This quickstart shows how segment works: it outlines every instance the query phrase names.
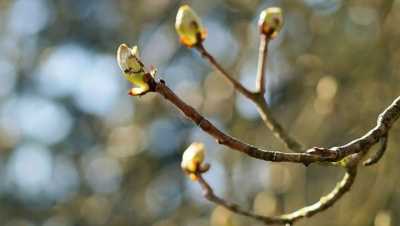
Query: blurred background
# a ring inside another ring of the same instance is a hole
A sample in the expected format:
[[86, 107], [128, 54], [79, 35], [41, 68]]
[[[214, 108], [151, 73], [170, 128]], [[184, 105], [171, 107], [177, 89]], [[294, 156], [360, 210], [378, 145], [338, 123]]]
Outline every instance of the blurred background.
[[[219, 226], [263, 225], [258, 222], [233, 214], [204, 200], [198, 185], [190, 181], [180, 170], [180, 157], [184, 149], [193, 141], [205, 142], [207, 149], [207, 159], [212, 168], [205, 176], [218, 194], [262, 214], [271, 215], [283, 213], [317, 201], [321, 195], [330, 191], [343, 174], [342, 170], [313, 165], [306, 169], [301, 165], [270, 163], [252, 159], [218, 145], [209, 137], [182, 117], [175, 108], [153, 93], [135, 99], [127, 95], [129, 84], [122, 77], [114, 57], [119, 43], [138, 44], [144, 64], [158, 67], [160, 75], [175, 92], [225, 131], [245, 141], [264, 148], [285, 151], [284, 147], [263, 125], [253, 104], [240, 96], [193, 51], [180, 45], [174, 30], [175, 15], [180, 4], [189, 3], [203, 19], [209, 33], [204, 45], [222, 64], [248, 87], [254, 88], [259, 37], [256, 26], [259, 13], [267, 6], [283, 7], [285, 23], [283, 30], [270, 46], [267, 76], [267, 97], [275, 116], [291, 134], [309, 147], [340, 145], [360, 136], [375, 125], [377, 115], [400, 94], [400, 0], [302, 0], [298, 1], [224, 0], [181, 1], [167, 0], [14, 0], [0, 0], [0, 226], [87, 226], [91, 225], [124, 226], [142, 225], [165, 226], [183, 225], [194, 226], [210, 225]], [[372, 167], [362, 168], [352, 190], [332, 208], [310, 219], [302, 220], [297, 225], [350, 226], [392, 226], [400, 224], [400, 192], [398, 163], [400, 159], [400, 121], [391, 131], [388, 149], [380, 163]]]

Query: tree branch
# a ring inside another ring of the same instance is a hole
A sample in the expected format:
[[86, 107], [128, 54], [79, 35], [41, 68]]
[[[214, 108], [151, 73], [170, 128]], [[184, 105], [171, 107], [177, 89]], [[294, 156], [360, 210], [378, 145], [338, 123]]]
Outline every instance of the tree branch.
[[400, 115], [400, 96], [393, 101], [391, 105], [386, 108], [378, 117], [376, 126], [365, 134], [365, 135], [342, 146], [330, 148], [332, 149], [330, 150], [336, 152], [337, 159], [341, 159], [346, 156], [363, 151], [363, 150], [367, 150], [372, 146], [381, 140], [381, 138], [385, 137], [394, 123], [399, 119]]
[[292, 225], [296, 221], [303, 218], [312, 216], [323, 211], [332, 206], [347, 192], [349, 191], [355, 180], [357, 173], [357, 164], [360, 158], [361, 158], [361, 154], [355, 154], [355, 155], [346, 167], [346, 173], [342, 179], [334, 188], [331, 192], [326, 195], [321, 197], [317, 202], [313, 204], [299, 209], [291, 213], [281, 215], [277, 216], [267, 216], [259, 215], [254, 213], [249, 210], [244, 210], [237, 204], [227, 201], [222, 198], [217, 196], [214, 192], [212, 188], [208, 183], [202, 176], [200, 172], [198, 175], [198, 181], [203, 191], [203, 196], [208, 200], [218, 205], [220, 205], [233, 212], [242, 215], [264, 222], [266, 224], [281, 224]]
[[258, 111], [260, 115], [266, 126], [270, 129], [274, 136], [283, 142], [287, 148], [295, 152], [304, 152], [303, 145], [301, 144], [289, 135], [283, 128], [275, 119], [269, 109], [267, 105], [267, 103], [264, 96], [262, 96], [261, 99], [257, 99], [255, 102]]
[[288, 135], [281, 125], [276, 121], [269, 110], [264, 96], [265, 90], [265, 73], [267, 54], [269, 39], [267, 35], [261, 35], [260, 53], [259, 58], [259, 63], [257, 75], [257, 86], [259, 91], [255, 92], [251, 91], [245, 87], [228, 73], [215, 59], [205, 48], [200, 42], [196, 47], [196, 48], [202, 56], [204, 58], [219, 72], [233, 85], [235, 89], [254, 103], [256, 104], [257, 108], [262, 119], [267, 127], [272, 131], [274, 136], [276, 137], [284, 143], [286, 147], [295, 152], [302, 152], [303, 150], [302, 145], [294, 139]]
[[[138, 57], [132, 58], [126, 57], [118, 48], [118, 62], [124, 73], [129, 73], [125, 69], [134, 60], [135, 65], [139, 63], [142, 74], [137, 80], [128, 78], [134, 85], [143, 86], [140, 92], [131, 92], [134, 95], [143, 95], [148, 92], [155, 92], [162, 96], [177, 108], [200, 128], [215, 139], [217, 143], [224, 145], [232, 149], [246, 154], [254, 158], [274, 162], [282, 162], [301, 163], [307, 166], [312, 163], [326, 163], [343, 167], [346, 171], [344, 176], [329, 194], [322, 197], [315, 203], [290, 213], [272, 217], [259, 215], [243, 209], [239, 205], [227, 201], [217, 196], [210, 185], [201, 175], [209, 169], [209, 164], [203, 164], [204, 156], [204, 150], [189, 149], [185, 151], [181, 167], [191, 176], [192, 180], [197, 180], [202, 188], [205, 198], [212, 202], [222, 206], [233, 212], [259, 220], [267, 224], [279, 224], [292, 225], [296, 221], [303, 218], [312, 216], [334, 205], [345, 193], [349, 191], [355, 180], [359, 163], [372, 147], [380, 141], [381, 145], [376, 154], [363, 163], [366, 165], [371, 165], [379, 161], [386, 150], [389, 130], [400, 117], [400, 96], [395, 99], [392, 104], [379, 115], [376, 126], [361, 137], [341, 146], [328, 148], [318, 147], [311, 148], [304, 152], [301, 144], [291, 137], [273, 117], [269, 109], [265, 97], [266, 63], [267, 65], [268, 45], [273, 33], [266, 33], [265, 28], [270, 32], [279, 31], [282, 21], [282, 16], [280, 8], [274, 8], [275, 16], [271, 10], [268, 18], [266, 14], [261, 17], [263, 21], [260, 41], [258, 65], [256, 83], [256, 91], [252, 91], [244, 86], [227, 72], [201, 44], [204, 39], [201, 29], [197, 31], [197, 43], [186, 45], [194, 48], [243, 95], [256, 105], [262, 119], [266, 125], [278, 139], [282, 141], [287, 147], [296, 153], [289, 153], [277, 151], [264, 150], [243, 142], [221, 131], [192, 107], [183, 101], [167, 86], [163, 80], [158, 81], [154, 80], [154, 73], [146, 73], [143, 65]], [[192, 16], [193, 21], [186, 21], [198, 28], [198, 19], [188, 6], [183, 6], [184, 13]], [[182, 30], [177, 28], [181, 36]], [[126, 50], [132, 51], [126, 46]], [[273, 27], [268, 29], [269, 24]], [[138, 88], [132, 88], [133, 91]]]
[[275, 119], [270, 111], [266, 100], [264, 96], [266, 91], [266, 72], [268, 53], [268, 46], [271, 39], [267, 34], [261, 33], [260, 36], [260, 43], [259, 50], [258, 63], [256, 83], [256, 88], [257, 98], [253, 98], [251, 99], [256, 105], [259, 113], [266, 126], [270, 129], [274, 136], [283, 142], [288, 149], [297, 152], [302, 152], [303, 148], [301, 144], [291, 137]]
[[233, 85], [235, 89], [241, 93], [243, 95], [250, 99], [254, 98], [255, 94], [249, 90], [245, 87], [227, 72], [215, 59], [204, 47], [202, 43], [200, 43], [194, 47], [197, 49], [202, 56], [204, 58], [219, 72]]
[[259, 51], [258, 62], [257, 75], [256, 86], [257, 92], [263, 95], [264, 95], [266, 89], [265, 88], [265, 82], [266, 70], [268, 51], [268, 45], [270, 40], [268, 36], [262, 33], [260, 35], [260, 42]]
[[371, 157], [365, 161], [363, 163], [364, 166], [370, 166], [377, 163], [382, 157], [384, 154], [386, 150], [388, 141], [388, 134], [384, 136], [383, 136], [380, 141], [381, 146], [379, 148], [377, 152]]
[[275, 162], [288, 162], [301, 163], [305, 165], [317, 162], [334, 162], [339, 161], [348, 156], [357, 153], [368, 150], [373, 145], [377, 143], [389, 130], [394, 123], [400, 116], [400, 96], [379, 116], [377, 126], [368, 132], [362, 137], [342, 146], [329, 148], [321, 148], [315, 147], [310, 149], [305, 153], [288, 153], [276, 151], [263, 150], [249, 144], [243, 142], [222, 132], [193, 108], [182, 100], [171, 90], [167, 86], [164, 81], [158, 82], [151, 78], [148, 78], [152, 91], [156, 92], [161, 95], [181, 111], [187, 118], [191, 120], [206, 133], [216, 139], [217, 143], [221, 144], [246, 154], [257, 159]]
[[326, 195], [321, 197], [317, 202], [313, 204], [299, 209], [291, 213], [282, 215], [281, 214], [280, 219], [286, 220], [292, 223], [302, 218], [306, 217], [310, 217], [327, 209], [333, 206], [343, 195], [349, 191], [353, 184], [355, 180], [357, 173], [357, 165], [353, 166], [355, 167], [350, 167], [346, 168], [346, 172], [342, 179], [338, 182], [332, 191]]
[[289, 153], [274, 151], [263, 150], [249, 144], [243, 142], [222, 132], [193, 108], [182, 100], [166, 85], [164, 81], [155, 83], [155, 91], [162, 96], [180, 110], [186, 117], [192, 121], [205, 132], [214, 138], [216, 142], [231, 148], [231, 149], [239, 151], [255, 158], [267, 161], [280, 162], [295, 162], [307, 165], [313, 162], [319, 162], [328, 161], [332, 159], [323, 155], [304, 153]]

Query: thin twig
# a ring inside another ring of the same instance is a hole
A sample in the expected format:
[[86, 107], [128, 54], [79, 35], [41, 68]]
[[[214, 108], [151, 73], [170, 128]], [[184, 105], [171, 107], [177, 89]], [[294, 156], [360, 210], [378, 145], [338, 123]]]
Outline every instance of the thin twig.
[[268, 47], [270, 40], [270, 35], [262, 33], [260, 35], [260, 41], [258, 61], [257, 75], [256, 82], [256, 86], [258, 97], [251, 100], [257, 105], [258, 111], [262, 119], [266, 125], [271, 131], [273, 135], [283, 142], [287, 148], [295, 152], [302, 152], [303, 148], [301, 144], [291, 137], [275, 119], [269, 109], [267, 102], [265, 98], [266, 86], [266, 73], [268, 53]]
[[275, 120], [268, 108], [264, 95], [265, 89], [265, 73], [267, 53], [268, 48], [267, 48], [269, 40], [266, 35], [263, 35], [261, 40], [260, 49], [258, 76], [257, 77], [258, 79], [257, 86], [263, 90], [262, 92], [253, 92], [246, 88], [225, 70], [205, 48], [200, 42], [196, 47], [196, 48], [203, 57], [219, 72], [243, 95], [256, 104], [260, 115], [266, 126], [272, 131], [274, 136], [276, 137], [284, 143], [286, 147], [295, 152], [302, 152], [303, 150], [302, 145], [294, 139], [288, 135], [281, 125]]
[[370, 166], [377, 163], [382, 157], [384, 154], [387, 148], [388, 138], [388, 133], [387, 135], [382, 137], [380, 141], [381, 146], [379, 148], [375, 154], [375, 155], [369, 158], [365, 161], [363, 163], [364, 166]]
[[276, 137], [284, 143], [287, 148], [295, 152], [303, 152], [303, 148], [302, 144], [301, 144], [289, 135], [283, 128], [275, 119], [269, 109], [267, 105], [267, 103], [264, 96], [259, 100], [255, 101], [255, 103], [257, 107], [259, 113], [266, 126], [270, 129], [274, 136]]
[[386, 108], [378, 117], [377, 123], [375, 127], [369, 131], [363, 136], [348, 143], [342, 146], [330, 148], [337, 153], [337, 158], [341, 159], [346, 156], [366, 150], [367, 150], [373, 145], [377, 143], [383, 137], [387, 135], [390, 129], [395, 122], [399, 119], [400, 115], [400, 96], [393, 101], [391, 105]]
[[237, 90], [242, 94], [247, 97], [251, 99], [254, 98], [255, 94], [245, 87], [227, 72], [215, 59], [204, 47], [202, 43], [197, 44], [195, 47], [204, 58], [208, 60], [209, 63], [227, 79], [234, 87]]
[[[211, 202], [216, 203], [214, 204], [220, 205], [231, 211], [235, 213], [253, 218], [268, 223], [277, 223], [278, 219], [267, 217], [250, 212], [252, 211], [242, 209], [239, 205], [231, 202], [229, 202], [221, 198], [216, 195], [211, 187], [208, 183], [202, 176], [201, 174], [198, 174], [198, 180], [197, 180], [201, 187], [202, 188], [204, 197]], [[287, 223], [285, 222], [278, 222], [281, 223]]]
[[310, 217], [334, 205], [345, 193], [349, 191], [356, 177], [357, 173], [357, 165], [359, 158], [357, 157], [352, 161], [356, 161], [350, 165], [350, 163], [346, 168], [346, 173], [342, 179], [334, 188], [331, 192], [326, 195], [321, 197], [317, 202], [313, 204], [299, 209], [291, 213], [281, 215], [277, 216], [267, 216], [259, 215], [254, 213], [249, 210], [244, 210], [237, 204], [227, 201], [222, 198], [217, 196], [214, 192], [212, 188], [208, 183], [202, 176], [201, 174], [198, 174], [198, 182], [202, 188], [204, 197], [211, 202], [220, 205], [233, 212], [242, 215], [247, 216], [252, 218], [263, 222], [267, 224], [281, 224], [290, 225], [294, 222], [298, 220], [306, 217]]
[[343, 195], [349, 191], [353, 184], [355, 180], [357, 173], [357, 168], [348, 168], [344, 176], [337, 184], [331, 192], [326, 195], [321, 197], [318, 202], [308, 206], [304, 207], [293, 212], [288, 214], [282, 215], [281, 218], [289, 220], [293, 222], [302, 218], [306, 217], [310, 217], [327, 209], [335, 204]]
[[267, 35], [266, 35], [262, 33], [260, 35], [260, 44], [259, 51], [258, 64], [257, 75], [256, 86], [257, 92], [263, 95], [264, 95], [266, 89], [265, 88], [266, 67], [267, 63], [268, 49], [268, 45], [270, 40]]
[[394, 123], [400, 116], [400, 96], [396, 98], [394, 102], [379, 116], [377, 126], [371, 130], [362, 137], [355, 140], [345, 145], [339, 147], [325, 148], [311, 148], [305, 153], [288, 153], [276, 151], [263, 150], [239, 140], [226, 134], [220, 130], [208, 120], [205, 118], [192, 107], [179, 98], [173, 91], [168, 88], [164, 81], [158, 82], [150, 80], [152, 90], [158, 93], [180, 110], [187, 118], [191, 120], [206, 133], [215, 138], [218, 143], [226, 146], [255, 158], [267, 161], [278, 162], [288, 162], [301, 163], [305, 165], [317, 162], [336, 162], [352, 154], [358, 153], [367, 150], [381, 139], [381, 137], [388, 133], [389, 130]]

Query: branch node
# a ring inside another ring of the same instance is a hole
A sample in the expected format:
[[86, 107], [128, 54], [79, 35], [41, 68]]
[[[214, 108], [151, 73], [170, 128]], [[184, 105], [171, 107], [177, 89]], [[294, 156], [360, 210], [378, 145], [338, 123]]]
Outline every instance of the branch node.
[[381, 137], [380, 142], [380, 147], [377, 151], [373, 156], [369, 158], [365, 161], [363, 163], [364, 166], [370, 166], [377, 163], [383, 156], [387, 148], [388, 138], [388, 134], [384, 135], [386, 136]]
[[338, 152], [334, 150], [328, 148], [314, 147], [310, 149], [305, 153], [312, 155], [316, 155], [321, 157], [327, 160], [337, 159], [338, 157]]
[[216, 140], [218, 144], [223, 144], [227, 142], [223, 139], [218, 139]]

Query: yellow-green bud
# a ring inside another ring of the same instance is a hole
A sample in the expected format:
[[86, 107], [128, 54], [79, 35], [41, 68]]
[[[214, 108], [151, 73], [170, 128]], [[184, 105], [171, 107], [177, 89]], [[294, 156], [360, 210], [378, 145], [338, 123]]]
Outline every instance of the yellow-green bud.
[[260, 32], [268, 36], [272, 39], [276, 37], [281, 29], [283, 25], [283, 19], [282, 12], [281, 8], [277, 7], [271, 7], [262, 11], [260, 15], [258, 24], [260, 29]]
[[142, 94], [149, 90], [149, 86], [144, 80], [146, 72], [143, 64], [140, 60], [138, 48], [137, 46], [130, 48], [125, 44], [121, 44], [117, 51], [117, 58], [118, 64], [123, 73], [124, 77], [134, 85], [137, 86], [130, 90], [129, 94], [134, 96]]
[[192, 47], [201, 42], [205, 39], [207, 34], [206, 30], [203, 25], [200, 18], [197, 15], [188, 5], [184, 5], [179, 8], [177, 15], [176, 14], [175, 28], [180, 38], [181, 43], [188, 47]]
[[190, 178], [193, 180], [197, 180], [197, 174], [206, 172], [209, 168], [209, 164], [204, 164], [205, 153], [204, 144], [200, 143], [192, 143], [184, 152], [182, 158], [181, 167], [185, 172], [189, 174]]

